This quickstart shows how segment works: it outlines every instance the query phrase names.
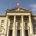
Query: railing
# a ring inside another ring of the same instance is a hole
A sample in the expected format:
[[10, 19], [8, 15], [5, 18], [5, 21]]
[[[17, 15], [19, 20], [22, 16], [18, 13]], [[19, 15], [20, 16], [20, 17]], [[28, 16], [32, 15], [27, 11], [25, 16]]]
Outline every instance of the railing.
[[[26, 30], [27, 29], [29, 28], [30, 30], [30, 27], [28, 26], [24, 26]], [[15, 27], [20, 28], [22, 28], [22, 26], [15, 26]], [[9, 28], [13, 28], [14, 26], [9, 26]]]

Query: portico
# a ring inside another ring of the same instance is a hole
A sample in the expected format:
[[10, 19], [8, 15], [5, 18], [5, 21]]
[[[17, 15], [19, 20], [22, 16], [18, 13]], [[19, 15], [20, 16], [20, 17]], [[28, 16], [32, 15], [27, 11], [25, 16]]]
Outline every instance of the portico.
[[[20, 7], [18, 11], [18, 8], [14, 8], [16, 9], [8, 10], [7, 10], [8, 22], [9, 20], [8, 25], [7, 36], [9, 35], [9, 33], [12, 33], [12, 35], [10, 34], [10, 36], [30, 36], [32, 33], [33, 35], [33, 28], [31, 20], [32, 16], [31, 18], [31, 10], [28, 10], [21, 8]], [[11, 30], [13, 32], [8, 31]]]

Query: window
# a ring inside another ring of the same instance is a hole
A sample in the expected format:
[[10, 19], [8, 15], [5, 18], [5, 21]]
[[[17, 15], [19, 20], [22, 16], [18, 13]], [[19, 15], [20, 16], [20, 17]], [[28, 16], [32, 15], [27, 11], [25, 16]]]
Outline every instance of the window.
[[33, 26], [36, 28], [36, 25]]
[[36, 28], [35, 27], [35, 29], [36, 29]]
[[18, 23], [18, 26], [20, 26], [20, 23]]
[[35, 23], [35, 20], [33, 20], [33, 23]]
[[26, 23], [28, 21], [26, 17], [24, 20]]
[[25, 23], [25, 26], [27, 26], [27, 23]]
[[10, 26], [13, 26], [13, 23], [10, 23]]
[[11, 22], [13, 19], [10, 19]]
[[14, 21], [12, 20], [14, 19], [10, 19], [10, 22]]
[[4, 23], [4, 20], [2, 20], [1, 23]]
[[1, 27], [3, 27], [2, 25]]
[[20, 30], [17, 30], [17, 36], [20, 36]]
[[19, 18], [18, 20], [20, 20]]
[[20, 21], [20, 19], [17, 20]]
[[36, 25], [36, 19], [33, 19], [33, 23], [35, 23]]
[[36, 34], [36, 31], [33, 33]]
[[24, 20], [27, 21], [27, 19]]

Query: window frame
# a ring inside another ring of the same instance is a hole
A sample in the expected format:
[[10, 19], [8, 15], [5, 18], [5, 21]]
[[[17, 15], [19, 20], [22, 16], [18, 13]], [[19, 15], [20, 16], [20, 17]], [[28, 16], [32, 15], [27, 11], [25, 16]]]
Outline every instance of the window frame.
[[4, 20], [1, 20], [1, 23], [4, 23]]
[[20, 23], [19, 22], [17, 26], [20, 27]]
[[13, 23], [10, 23], [10, 26], [13, 26]]

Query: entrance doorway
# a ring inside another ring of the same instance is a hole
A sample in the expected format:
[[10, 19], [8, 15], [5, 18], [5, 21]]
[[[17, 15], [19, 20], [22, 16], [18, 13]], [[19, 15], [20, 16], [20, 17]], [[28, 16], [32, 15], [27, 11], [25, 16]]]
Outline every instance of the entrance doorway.
[[12, 30], [9, 30], [9, 36], [12, 36]]
[[25, 30], [25, 36], [28, 36], [28, 30]]
[[20, 36], [20, 30], [17, 30], [17, 36]]

